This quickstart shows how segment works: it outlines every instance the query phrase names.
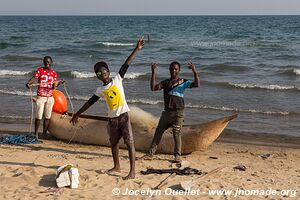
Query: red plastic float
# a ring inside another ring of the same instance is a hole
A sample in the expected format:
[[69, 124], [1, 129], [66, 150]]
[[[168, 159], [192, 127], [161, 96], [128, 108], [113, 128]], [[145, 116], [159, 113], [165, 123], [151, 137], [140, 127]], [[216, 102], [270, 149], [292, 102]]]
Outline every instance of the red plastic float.
[[52, 111], [53, 112], [54, 112], [58, 113], [63, 114], [67, 112], [67, 109], [68, 105], [67, 100], [65, 96], [61, 91], [57, 90], [53, 90], [54, 104]]

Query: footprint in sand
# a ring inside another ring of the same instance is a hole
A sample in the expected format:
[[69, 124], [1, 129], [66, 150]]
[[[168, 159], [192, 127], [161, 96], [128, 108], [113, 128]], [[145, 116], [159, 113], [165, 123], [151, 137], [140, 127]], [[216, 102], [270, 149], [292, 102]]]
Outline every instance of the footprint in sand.
[[48, 154], [47, 157], [51, 158], [64, 159], [68, 159], [68, 156], [63, 154]]

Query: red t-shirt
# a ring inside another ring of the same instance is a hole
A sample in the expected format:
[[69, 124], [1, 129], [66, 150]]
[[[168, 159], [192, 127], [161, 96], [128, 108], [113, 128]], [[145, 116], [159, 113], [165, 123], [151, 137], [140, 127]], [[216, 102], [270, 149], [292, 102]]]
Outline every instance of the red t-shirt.
[[39, 67], [35, 73], [35, 78], [38, 78], [38, 85], [37, 96], [48, 97], [49, 97], [53, 96], [52, 91], [53, 86], [53, 82], [57, 81], [57, 74], [54, 70], [50, 69], [44, 69], [42, 66], [40, 69]]

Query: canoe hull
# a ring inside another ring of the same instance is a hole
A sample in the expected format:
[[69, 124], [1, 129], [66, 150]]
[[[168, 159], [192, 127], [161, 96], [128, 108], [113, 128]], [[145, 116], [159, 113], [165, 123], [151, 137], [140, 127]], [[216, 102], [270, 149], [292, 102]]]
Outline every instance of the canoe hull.
[[[103, 120], [79, 118], [78, 122], [74, 127], [70, 122], [71, 117], [67, 115], [63, 115], [55, 113], [52, 113], [51, 122], [50, 120], [49, 130], [52, 135], [61, 140], [77, 142], [86, 144], [90, 144], [106, 146], [110, 146], [109, 139], [107, 132], [107, 122], [104, 117]], [[224, 117], [213, 121], [197, 125], [187, 125], [182, 128], [182, 154], [188, 154], [199, 150], [203, 150], [215, 141], [222, 132], [229, 122], [231, 120], [236, 117], [235, 115], [233, 116]], [[147, 151], [152, 141], [158, 121], [158, 119], [150, 114], [136, 107], [131, 107], [130, 118], [133, 130], [136, 151]], [[158, 153], [174, 154], [174, 140], [170, 128], [164, 134], [157, 150]], [[120, 148], [126, 148], [126, 146], [121, 138], [120, 143]]]

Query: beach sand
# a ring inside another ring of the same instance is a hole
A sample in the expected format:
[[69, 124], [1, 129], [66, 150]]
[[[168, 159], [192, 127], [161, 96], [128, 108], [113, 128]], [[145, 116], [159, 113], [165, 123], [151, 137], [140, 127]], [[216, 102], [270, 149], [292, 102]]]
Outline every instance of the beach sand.
[[[101, 171], [111, 168], [113, 164], [110, 148], [106, 147], [76, 144], [53, 140], [42, 140], [44, 143], [19, 146], [13, 145], [0, 145], [0, 199], [119, 199], [149, 199], [154, 193], [153, 199], [280, 199], [300, 199], [300, 138], [294, 138], [278, 136], [262, 136], [251, 134], [225, 133], [217, 140], [208, 149], [183, 156], [183, 160], [189, 162], [191, 167], [207, 172], [221, 166], [227, 166], [222, 170], [206, 178], [200, 179], [189, 193], [180, 188], [180, 182], [193, 179], [200, 175], [181, 176], [177, 175], [167, 180], [167, 184], [159, 192], [152, 190], [158, 183], [170, 174], [157, 175], [159, 174], [143, 175], [139, 172], [148, 168], [166, 169], [174, 167], [172, 155], [158, 155], [152, 160], [137, 160], [136, 165], [136, 178], [132, 180], [121, 180], [128, 173], [129, 165], [127, 150], [120, 149], [121, 172], [108, 175]], [[69, 163], [74, 165], [79, 169], [80, 181], [78, 189], [72, 189], [67, 187], [58, 189], [55, 182], [55, 174], [58, 167]], [[232, 195], [227, 194], [213, 195], [208, 193], [218, 189], [232, 191]], [[125, 193], [127, 188], [138, 195], [114, 195], [113, 192]], [[244, 165], [247, 170], [241, 171], [233, 168], [238, 165]], [[249, 195], [251, 190], [259, 190], [261, 195]], [[242, 194], [242, 189], [247, 195], [233, 196], [237, 190]], [[270, 154], [269, 158], [263, 159], [260, 155]], [[143, 156], [143, 152], [137, 152], [137, 157]], [[273, 189], [276, 195], [267, 194]], [[3, 133], [7, 131], [7, 126], [1, 131]], [[146, 193], [141, 196], [142, 191]]]

